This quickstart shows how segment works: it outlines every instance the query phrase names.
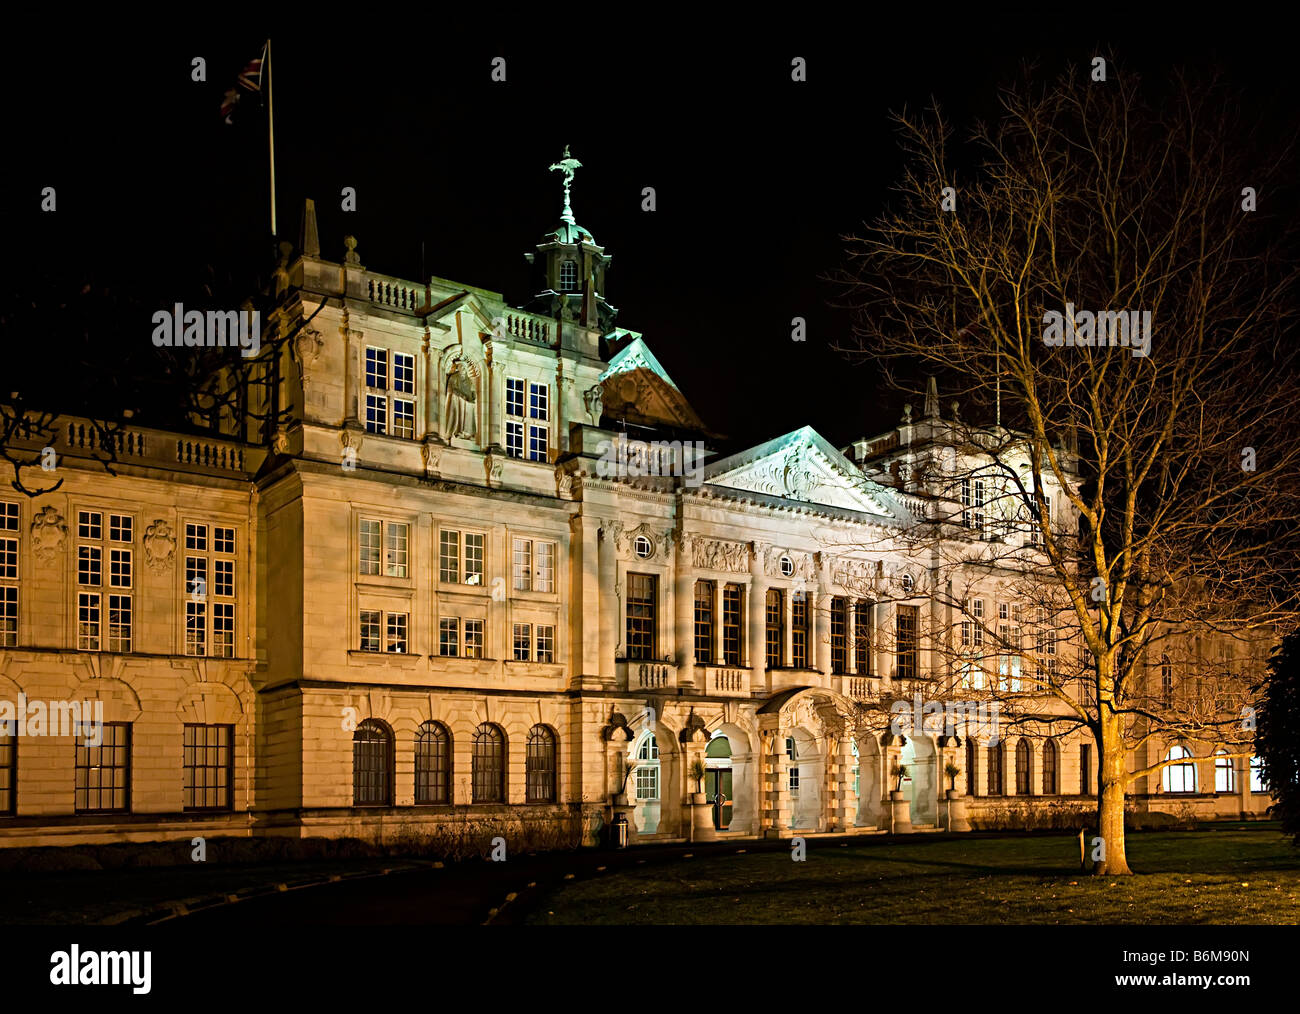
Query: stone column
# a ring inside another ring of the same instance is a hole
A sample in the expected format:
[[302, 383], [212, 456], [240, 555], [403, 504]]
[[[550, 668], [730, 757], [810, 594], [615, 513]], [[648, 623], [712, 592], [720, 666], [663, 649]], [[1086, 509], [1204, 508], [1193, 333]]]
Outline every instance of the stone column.
[[572, 651], [574, 681], [599, 679], [602, 660], [600, 570], [600, 521], [594, 517], [580, 515], [575, 518], [573, 529], [574, 543], [572, 588]]
[[829, 673], [830, 669], [829, 658], [830, 654], [829, 635], [829, 608], [830, 598], [818, 584], [814, 593], [810, 588], [809, 595], [812, 614], [812, 627], [810, 651], [810, 667], [824, 673]]
[[676, 538], [675, 573], [675, 611], [673, 657], [677, 663], [678, 687], [692, 687], [696, 685], [693, 629], [694, 591], [692, 552], [692, 537], [679, 533]]
[[615, 654], [619, 639], [616, 625], [623, 621], [619, 607], [622, 600], [616, 590], [617, 574], [615, 550], [612, 533], [608, 524], [604, 522], [598, 544], [598, 580], [597, 603], [599, 656], [598, 671], [602, 683], [613, 686], [615, 682]]
[[[750, 668], [750, 689], [760, 686], [760, 673], [766, 673], [766, 597], [767, 585], [763, 574], [761, 560], [761, 549], [758, 543], [753, 543], [750, 561], [750, 571], [751, 579], [748, 608], [748, 655], [747, 662]], [[770, 692], [770, 680], [765, 684]]]

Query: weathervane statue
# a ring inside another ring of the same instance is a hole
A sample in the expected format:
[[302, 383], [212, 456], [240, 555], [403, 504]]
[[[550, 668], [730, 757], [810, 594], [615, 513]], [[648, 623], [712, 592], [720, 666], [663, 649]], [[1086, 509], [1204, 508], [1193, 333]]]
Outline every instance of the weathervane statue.
[[561, 220], [571, 225], [576, 224], [570, 205], [570, 189], [576, 169], [581, 167], [581, 163], [570, 155], [569, 146], [565, 145], [564, 156], [562, 160], [549, 166], [550, 171], [561, 170], [564, 175], [564, 207]]

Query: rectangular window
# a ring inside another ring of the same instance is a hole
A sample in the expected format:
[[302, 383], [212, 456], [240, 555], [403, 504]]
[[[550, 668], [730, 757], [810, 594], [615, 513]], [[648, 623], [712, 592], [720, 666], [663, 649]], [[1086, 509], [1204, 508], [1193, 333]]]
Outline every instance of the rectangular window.
[[513, 542], [513, 558], [512, 562], [513, 584], [513, 589], [527, 591], [532, 589], [532, 541], [527, 539], [515, 538]]
[[233, 527], [213, 526], [213, 552], [228, 554], [235, 554], [235, 531]]
[[108, 595], [109, 605], [109, 620], [107, 650], [111, 652], [130, 652], [132, 640], [132, 599], [130, 595]]
[[460, 532], [443, 531], [439, 535], [439, 580], [446, 583], [458, 583], [460, 579]]
[[460, 623], [458, 618], [442, 617], [439, 621], [439, 655], [445, 657], [456, 657], [460, 654], [459, 637], [459, 632]]
[[543, 625], [539, 624], [536, 628], [536, 661], [543, 663], [553, 663], [555, 659], [555, 625]]
[[872, 607], [871, 603], [859, 601], [854, 606], [854, 645], [856, 670], [859, 675], [872, 675], [871, 668], [871, 635], [870, 624]]
[[386, 617], [386, 632], [385, 651], [391, 653], [407, 653], [407, 643], [408, 613], [388, 613]]
[[830, 622], [831, 672], [836, 675], [844, 675], [847, 671], [848, 654], [847, 637], [847, 603], [844, 598], [836, 597], [831, 599]]
[[531, 626], [526, 623], [513, 623], [513, 656], [515, 661], [531, 661]]
[[365, 428], [367, 432], [384, 435], [387, 431], [387, 397], [378, 395], [366, 394]]
[[766, 652], [766, 665], [769, 670], [783, 667], [784, 641], [784, 592], [780, 589], [768, 589], [765, 602]]
[[214, 559], [213, 564], [213, 595], [219, 597], [234, 597], [234, 561], [229, 559]]
[[397, 395], [415, 395], [415, 356], [403, 353], [391, 353], [391, 377], [389, 372], [390, 356], [388, 349], [368, 347], [365, 351], [365, 427], [368, 432], [393, 435], [410, 439], [415, 436], [416, 403], [414, 398], [389, 397], [390, 393]]
[[464, 582], [468, 585], [482, 585], [484, 573], [484, 547], [485, 535], [478, 533], [465, 533], [465, 561]]
[[1080, 794], [1085, 795], [1091, 795], [1091, 745], [1086, 743], [1080, 745]]
[[392, 390], [400, 394], [415, 394], [415, 359], [413, 355], [402, 353], [393, 353], [393, 379]]
[[234, 630], [234, 603], [213, 602], [213, 653], [215, 657], [233, 658], [235, 653]]
[[534, 545], [535, 561], [534, 584], [534, 591], [552, 594], [554, 590], [555, 566], [555, 543], [538, 541]]
[[524, 457], [524, 423], [507, 420], [506, 425], [506, 449], [508, 456], [519, 458]]
[[480, 619], [471, 619], [464, 622], [464, 657], [479, 659], [483, 658], [484, 628], [484, 621]]
[[695, 642], [695, 659], [697, 664], [710, 664], [714, 658], [712, 654], [714, 635], [713, 621], [714, 605], [714, 582], [697, 580], [695, 586], [694, 626]]
[[78, 650], [100, 650], [101, 619], [100, 613], [101, 605], [101, 596], [97, 593], [79, 593], [78, 598]]
[[206, 655], [206, 639], [207, 621], [206, 602], [191, 599], [186, 601], [185, 649], [187, 655], [201, 656]]
[[358, 538], [359, 554], [358, 571], [361, 576], [372, 576], [380, 574], [381, 545], [383, 550], [383, 576], [405, 578], [408, 574], [409, 523], [383, 522], [370, 519], [360, 519]]
[[186, 550], [207, 552], [207, 526], [202, 524], [186, 523]]
[[185, 591], [188, 596], [197, 600], [205, 600], [208, 594], [207, 569], [207, 557], [186, 556], [186, 576]]
[[729, 584], [724, 587], [723, 596], [723, 665], [741, 665], [743, 632], [742, 618], [743, 614], [743, 587], [736, 584]]
[[917, 636], [919, 607], [912, 605], [897, 605], [896, 626], [897, 679], [916, 679], [918, 675], [918, 643]]
[[412, 400], [398, 399], [393, 399], [393, 424], [392, 428], [394, 436], [410, 439], [415, 436], [415, 404]]
[[987, 774], [988, 792], [989, 796], [999, 796], [1004, 794], [1003, 776], [1004, 772], [1004, 743], [1000, 741], [996, 746], [990, 746], [987, 751], [988, 757], [988, 770]]
[[[95, 544], [80, 544], [77, 548], [77, 583], [79, 587], [98, 588], [104, 585], [105, 560], [108, 566], [108, 587], [129, 590], [133, 580], [133, 552], [130, 546], [133, 536], [133, 518], [129, 515], [109, 513], [106, 526], [101, 512], [78, 511], [78, 538]], [[132, 648], [132, 596], [124, 591], [107, 596], [107, 603], [100, 594], [80, 593], [78, 599], [78, 647], [83, 650], [106, 650], [112, 652], [130, 652]], [[108, 628], [105, 633], [101, 625], [105, 606], [108, 611]]]
[[11, 816], [16, 812], [17, 721], [0, 722], [0, 815]]
[[792, 597], [792, 666], [797, 669], [809, 669], [809, 654], [808, 650], [809, 632], [809, 607], [807, 594], [797, 590]]
[[657, 636], [657, 575], [628, 573], [627, 578], [626, 636], [627, 644], [627, 658], [647, 660], [656, 658]]
[[403, 578], [407, 577], [409, 525], [402, 523], [385, 523], [386, 543], [385, 576]]
[[386, 349], [367, 347], [365, 351], [365, 370], [366, 386], [371, 389], [382, 390], [388, 390], [388, 353]]
[[380, 562], [381, 521], [362, 519], [359, 523], [359, 575], [378, 575]]
[[18, 621], [18, 588], [13, 586], [0, 586], [0, 647], [17, 647]]
[[529, 383], [529, 419], [539, 421], [536, 423], [530, 422], [528, 428], [528, 460], [541, 461], [548, 461], [548, 447], [549, 427], [545, 424], [549, 417], [549, 390], [546, 384]]
[[361, 609], [359, 615], [360, 637], [360, 651], [379, 652], [381, 647], [381, 630], [382, 612], [378, 610]]
[[523, 458], [524, 454], [524, 440], [525, 432], [523, 419], [525, 412], [525, 381], [517, 378], [507, 378], [505, 397], [506, 435], [506, 451], [509, 456]]
[[89, 745], [87, 735], [77, 736], [75, 751], [74, 807], [77, 813], [128, 812], [131, 762], [131, 727], [129, 723], [103, 723], [99, 745]]
[[788, 791], [792, 794], [798, 794], [800, 786], [800, 769], [796, 766], [792, 766], [787, 769], [788, 777]]
[[219, 725], [185, 724], [184, 728], [183, 755], [184, 788], [183, 809], [189, 811], [221, 811], [233, 809], [233, 725]]
[[556, 543], [515, 538], [513, 542], [512, 574], [514, 590], [554, 593]]

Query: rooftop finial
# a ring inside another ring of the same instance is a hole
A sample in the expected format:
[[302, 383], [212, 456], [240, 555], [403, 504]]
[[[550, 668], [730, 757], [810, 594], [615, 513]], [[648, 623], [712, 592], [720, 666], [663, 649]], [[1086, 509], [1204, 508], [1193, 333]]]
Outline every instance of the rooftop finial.
[[549, 171], [560, 170], [564, 175], [564, 207], [561, 220], [571, 225], [576, 224], [570, 205], [570, 189], [576, 169], [583, 165], [575, 158], [571, 157], [568, 144], [566, 144], [562, 160], [549, 166]]

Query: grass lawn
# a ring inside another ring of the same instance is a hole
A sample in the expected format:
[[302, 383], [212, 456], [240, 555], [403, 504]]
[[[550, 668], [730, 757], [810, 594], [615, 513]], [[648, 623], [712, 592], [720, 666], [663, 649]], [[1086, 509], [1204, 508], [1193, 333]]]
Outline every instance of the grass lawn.
[[842, 845], [809, 840], [806, 862], [793, 862], [788, 852], [734, 854], [686, 859], [568, 884], [541, 899], [526, 921], [544, 924], [924, 924], [952, 922], [996, 924], [1295, 924], [1300, 921], [1300, 852], [1273, 825], [1249, 830], [1129, 833], [1127, 845], [1132, 877], [1094, 877], [1080, 873], [1077, 837], [1055, 836], [943, 839]]

